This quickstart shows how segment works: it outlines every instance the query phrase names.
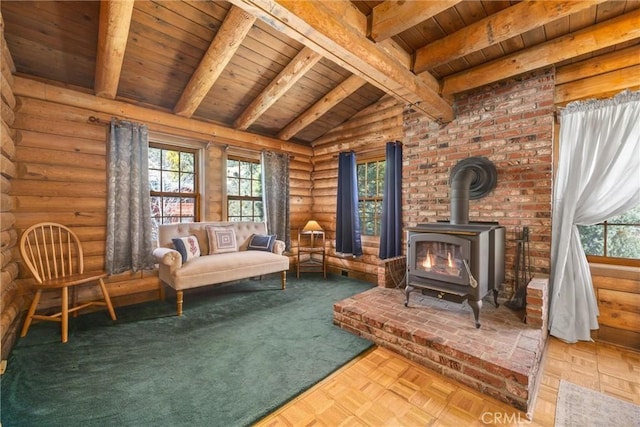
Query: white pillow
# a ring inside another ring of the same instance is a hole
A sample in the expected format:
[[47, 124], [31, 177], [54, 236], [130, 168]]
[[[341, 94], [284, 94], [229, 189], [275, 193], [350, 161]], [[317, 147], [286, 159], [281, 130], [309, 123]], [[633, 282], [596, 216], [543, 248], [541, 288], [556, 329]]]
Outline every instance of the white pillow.
[[184, 237], [174, 238], [173, 237], [172, 241], [176, 250], [181, 254], [182, 258], [182, 262], [185, 263], [192, 259], [200, 256], [201, 254], [199, 244], [197, 238], [193, 235]]
[[215, 254], [231, 252], [237, 252], [238, 250], [234, 227], [227, 227], [207, 226], [206, 229], [209, 242], [209, 254]]

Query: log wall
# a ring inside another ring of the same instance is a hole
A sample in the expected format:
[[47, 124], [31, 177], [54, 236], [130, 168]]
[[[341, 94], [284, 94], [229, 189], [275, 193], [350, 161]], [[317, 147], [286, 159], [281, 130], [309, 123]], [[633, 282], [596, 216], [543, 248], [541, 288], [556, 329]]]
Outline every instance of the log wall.
[[635, 349], [640, 351], [640, 272], [638, 268], [599, 264], [590, 264], [590, 267], [600, 315], [598, 319], [600, 328], [592, 333], [593, 338], [600, 341], [605, 341]]
[[354, 150], [358, 161], [374, 157], [385, 157], [385, 144], [389, 141], [402, 140], [403, 134], [402, 111], [404, 107], [391, 97], [384, 97], [381, 101], [360, 112], [351, 119], [315, 141], [313, 145], [313, 170], [312, 174], [313, 188], [313, 218], [317, 220], [327, 234], [327, 263], [329, 271], [363, 279], [372, 283], [377, 283], [380, 261], [378, 257], [379, 247], [379, 237], [363, 236], [363, 256], [356, 259], [336, 256], [335, 245], [337, 195], [338, 157], [340, 152]]
[[[70, 226], [81, 238], [85, 252], [85, 269], [104, 268], [106, 221], [106, 152], [109, 119], [114, 116], [147, 124], [150, 134], [157, 140], [165, 139], [170, 143], [177, 139], [201, 144], [204, 155], [205, 191], [203, 195], [202, 221], [222, 220], [225, 146], [292, 152], [291, 171], [291, 195], [292, 229], [305, 220], [311, 208], [310, 184], [311, 180], [310, 148], [282, 141], [249, 136], [245, 133], [229, 132], [217, 126], [115, 101], [109, 100], [15, 76], [16, 97], [15, 120], [13, 125], [16, 130], [15, 175], [7, 200], [13, 205], [17, 236], [30, 225], [43, 221], [56, 221]], [[115, 305], [120, 306], [157, 298], [159, 282], [156, 271], [133, 273], [129, 272], [110, 277], [107, 284]], [[31, 280], [25, 270], [21, 269], [16, 284], [27, 290]], [[16, 247], [8, 254], [15, 259], [20, 258]], [[43, 305], [57, 303], [51, 299], [43, 301]], [[233, 139], [234, 134], [238, 135], [238, 141]]]
[[7, 48], [4, 36], [4, 23], [0, 14], [0, 64], [1, 68], [0, 79], [1, 109], [0, 134], [1, 138], [0, 155], [0, 301], [0, 351], [2, 359], [6, 359], [17, 335], [22, 309], [24, 305], [24, 297], [15, 280], [18, 275], [18, 266], [14, 253], [18, 238], [16, 227], [16, 217], [13, 212], [13, 201], [10, 195], [12, 184], [17, 172], [16, 163], [15, 133], [13, 127], [15, 120], [14, 110], [16, 105], [16, 100], [13, 92], [15, 67], [12, 60], [11, 55]]

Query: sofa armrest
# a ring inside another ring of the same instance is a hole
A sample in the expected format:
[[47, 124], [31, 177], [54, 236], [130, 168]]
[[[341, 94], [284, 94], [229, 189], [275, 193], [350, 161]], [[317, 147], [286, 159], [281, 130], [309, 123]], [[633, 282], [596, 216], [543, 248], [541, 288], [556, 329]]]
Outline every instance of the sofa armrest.
[[157, 263], [162, 264], [168, 266], [171, 273], [182, 266], [182, 257], [179, 252], [173, 249], [167, 248], [157, 248], [153, 250], [153, 255]]
[[284, 241], [279, 240], [275, 240], [273, 247], [272, 252], [278, 255], [282, 255], [284, 251], [286, 246]]

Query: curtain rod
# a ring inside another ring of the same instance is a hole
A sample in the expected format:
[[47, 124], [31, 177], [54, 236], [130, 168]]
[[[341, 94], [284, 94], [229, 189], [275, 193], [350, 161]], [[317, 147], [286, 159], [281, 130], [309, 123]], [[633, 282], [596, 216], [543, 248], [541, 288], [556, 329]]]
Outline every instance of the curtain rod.
[[[379, 147], [371, 148], [364, 150], [359, 151], [352, 149], [340, 152], [352, 152], [356, 154], [365, 155], [373, 153], [381, 152], [381, 154], [385, 154], [386, 146], [388, 142], [393, 142], [398, 143], [402, 145], [401, 141], [395, 140], [397, 141], [388, 141], [384, 146]], [[335, 154], [331, 157], [335, 158], [338, 158], [340, 153], [336, 154]]]

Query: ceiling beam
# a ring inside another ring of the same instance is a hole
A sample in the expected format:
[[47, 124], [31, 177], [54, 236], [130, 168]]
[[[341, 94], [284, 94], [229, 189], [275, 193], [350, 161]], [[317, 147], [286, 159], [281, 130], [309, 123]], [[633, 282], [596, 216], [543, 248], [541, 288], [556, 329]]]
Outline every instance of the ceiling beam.
[[517, 4], [465, 27], [450, 35], [435, 41], [417, 50], [413, 67], [414, 73], [419, 73], [496, 44], [566, 16], [582, 11], [605, 1], [601, 0], [581, 1], [571, 0], [567, 1], [526, 1]]
[[96, 95], [104, 98], [115, 99], [121, 73], [134, 5], [134, 0], [111, 1], [107, 0], [101, 0], [100, 5], [99, 30], [94, 89]]
[[320, 100], [296, 118], [277, 134], [277, 138], [284, 140], [289, 140], [300, 131], [316, 120], [340, 102], [349, 96], [366, 83], [365, 80], [356, 75], [352, 75], [332, 90]]
[[429, 85], [399, 63], [395, 59], [374, 43], [343, 22], [342, 17], [334, 15], [320, 2], [289, 0], [230, 0], [231, 3], [246, 10], [293, 39], [309, 47], [323, 56], [375, 86], [408, 104], [412, 104], [415, 110], [421, 112], [438, 121], [447, 122], [453, 119], [454, 113], [450, 103], [444, 99]]
[[[368, 33], [368, 17], [358, 10], [358, 8], [349, 0], [333, 0], [331, 1], [323, 2], [323, 5], [332, 15], [341, 17], [343, 23], [350, 25], [353, 30], [363, 37], [367, 37]], [[411, 54], [406, 51], [396, 42], [391, 38], [376, 43], [377, 46], [393, 57], [407, 69], [411, 69], [413, 65], [413, 58]], [[430, 74], [424, 79], [426, 84], [430, 84], [435, 91], [440, 91], [439, 83]]]
[[205, 54], [189, 81], [174, 108], [175, 114], [186, 117], [191, 117], [197, 109], [238, 49], [254, 23], [256, 18], [239, 8], [232, 6]]
[[640, 45], [636, 45], [575, 63], [556, 68], [555, 89], [555, 105], [563, 105], [569, 102], [586, 98], [597, 98], [611, 96], [625, 89], [636, 90], [640, 87]]
[[280, 98], [322, 58], [322, 56], [305, 46], [296, 56], [267, 86], [250, 104], [234, 122], [234, 127], [237, 129], [246, 130], [261, 115]]
[[640, 8], [633, 11], [573, 33], [549, 41], [467, 70], [445, 78], [443, 85], [443, 94], [449, 95], [461, 92], [530, 71], [541, 68], [634, 39], [640, 38]]
[[556, 70], [555, 82], [556, 86], [583, 79], [632, 66], [640, 65], [640, 43], [624, 49], [619, 50], [578, 62], [558, 67]]
[[460, 3], [461, 0], [417, 1], [395, 0], [387, 0], [375, 6], [372, 11], [371, 16], [371, 24], [370, 37], [377, 42], [387, 39], [431, 18], [439, 13]]
[[632, 66], [576, 81], [556, 86], [554, 97], [554, 101], [556, 105], [564, 105], [572, 101], [590, 98], [599, 98], [610, 97], [626, 89], [634, 91], [640, 89], [640, 81], [638, 77], [640, 74], [640, 65]]

